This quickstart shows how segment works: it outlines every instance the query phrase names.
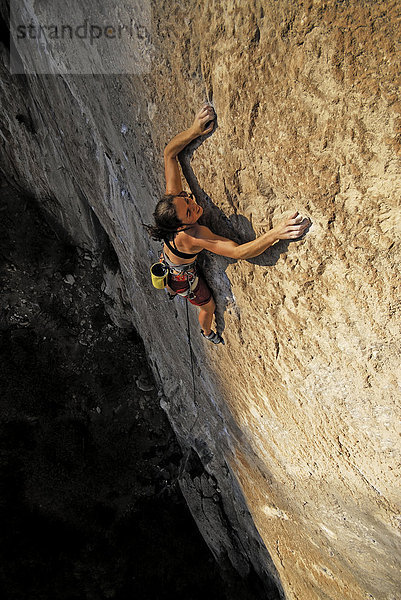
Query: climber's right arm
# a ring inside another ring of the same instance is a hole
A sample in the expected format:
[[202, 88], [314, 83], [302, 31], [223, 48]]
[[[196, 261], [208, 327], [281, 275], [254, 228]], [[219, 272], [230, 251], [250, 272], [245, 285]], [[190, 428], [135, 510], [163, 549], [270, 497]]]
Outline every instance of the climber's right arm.
[[177, 157], [180, 152], [192, 141], [201, 135], [204, 135], [211, 132], [213, 128], [213, 122], [206, 130], [204, 127], [207, 122], [214, 119], [215, 115], [212, 107], [206, 104], [197, 114], [191, 127], [175, 136], [166, 146], [164, 152], [164, 159], [166, 183], [166, 194], [178, 194], [183, 190], [181, 177]]
[[305, 231], [310, 224], [309, 219], [305, 219], [296, 212], [289, 218], [280, 223], [272, 229], [254, 240], [242, 244], [238, 244], [232, 240], [215, 234], [209, 229], [203, 226], [198, 226], [197, 241], [197, 245], [216, 254], [236, 259], [247, 259], [255, 257], [261, 254], [268, 248], [281, 239], [296, 239], [302, 236]]

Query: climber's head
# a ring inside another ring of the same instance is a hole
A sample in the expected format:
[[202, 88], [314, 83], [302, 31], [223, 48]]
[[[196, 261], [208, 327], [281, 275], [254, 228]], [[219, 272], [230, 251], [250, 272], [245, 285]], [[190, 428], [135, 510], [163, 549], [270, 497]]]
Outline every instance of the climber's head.
[[174, 197], [174, 203], [176, 211], [177, 216], [183, 226], [192, 225], [196, 223], [203, 213], [202, 207], [198, 205], [192, 193], [182, 192]]
[[153, 238], [158, 240], [167, 239], [171, 240], [178, 231], [183, 230], [196, 223], [204, 211], [196, 202], [192, 194], [184, 192], [176, 195], [170, 194], [165, 194], [157, 204], [153, 214], [155, 222], [155, 226], [146, 226], [149, 233]]

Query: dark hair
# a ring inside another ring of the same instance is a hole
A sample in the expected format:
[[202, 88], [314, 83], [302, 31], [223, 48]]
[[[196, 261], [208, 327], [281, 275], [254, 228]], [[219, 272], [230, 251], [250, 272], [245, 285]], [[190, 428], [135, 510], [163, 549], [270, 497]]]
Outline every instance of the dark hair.
[[176, 208], [173, 202], [176, 195], [170, 194], [166, 194], [161, 198], [157, 204], [153, 214], [155, 225], [144, 225], [151, 237], [156, 240], [163, 240], [165, 239], [172, 240], [178, 229], [182, 224], [178, 218], [176, 212]]

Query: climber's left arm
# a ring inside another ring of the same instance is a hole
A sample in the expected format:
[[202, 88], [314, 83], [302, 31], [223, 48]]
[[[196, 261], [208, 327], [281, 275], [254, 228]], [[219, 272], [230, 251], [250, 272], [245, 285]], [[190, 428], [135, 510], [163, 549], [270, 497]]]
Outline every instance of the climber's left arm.
[[215, 117], [213, 108], [206, 104], [197, 114], [191, 127], [175, 136], [167, 145], [164, 151], [164, 159], [166, 183], [166, 194], [179, 194], [183, 189], [177, 156], [189, 143], [201, 135], [204, 135], [211, 132], [213, 128], [213, 123], [206, 129], [204, 129], [206, 123]]

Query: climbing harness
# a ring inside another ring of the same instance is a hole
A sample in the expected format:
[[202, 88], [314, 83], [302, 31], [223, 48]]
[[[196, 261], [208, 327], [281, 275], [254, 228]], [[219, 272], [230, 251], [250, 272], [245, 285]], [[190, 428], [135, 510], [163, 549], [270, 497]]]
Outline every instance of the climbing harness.
[[193, 292], [198, 284], [199, 280], [194, 262], [189, 264], [175, 265], [162, 253], [159, 262], [153, 264], [150, 268], [152, 284], [157, 289], [163, 289], [167, 286], [169, 273], [172, 281], [180, 281], [188, 283], [188, 288], [181, 292], [177, 292], [178, 295], [191, 299], [194, 298]]
[[191, 299], [195, 298], [193, 293], [197, 286], [199, 281], [195, 264], [195, 261], [188, 264], [176, 265], [169, 260], [162, 251], [160, 259], [161, 263], [167, 266], [171, 279], [175, 281], [183, 282], [188, 284], [188, 288], [177, 293], [178, 295]]

